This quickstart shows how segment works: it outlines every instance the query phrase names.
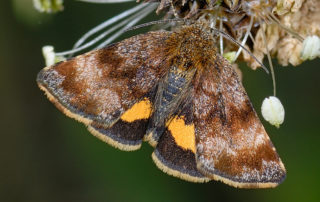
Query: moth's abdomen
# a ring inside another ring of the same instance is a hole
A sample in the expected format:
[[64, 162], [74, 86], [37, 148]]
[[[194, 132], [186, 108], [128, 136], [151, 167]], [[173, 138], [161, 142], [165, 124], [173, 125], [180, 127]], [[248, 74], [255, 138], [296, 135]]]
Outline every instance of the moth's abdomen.
[[175, 98], [180, 95], [182, 90], [187, 86], [188, 82], [185, 78], [181, 77], [182, 76], [173, 72], [169, 72], [167, 80], [164, 81], [165, 83], [164, 87], [165, 86], [162, 90], [162, 94], [159, 108], [164, 110], [165, 111], [166, 111], [167, 105], [170, 104], [175, 101]]
[[158, 89], [154, 104], [154, 112], [150, 120], [146, 138], [151, 144], [155, 146], [160, 137], [164, 131], [166, 124], [170, 119], [174, 113], [176, 113], [180, 106], [182, 101], [187, 95], [189, 91], [192, 76], [194, 73], [194, 71], [186, 71], [180, 70], [176, 67], [172, 67], [169, 71], [165, 78], [159, 83]]

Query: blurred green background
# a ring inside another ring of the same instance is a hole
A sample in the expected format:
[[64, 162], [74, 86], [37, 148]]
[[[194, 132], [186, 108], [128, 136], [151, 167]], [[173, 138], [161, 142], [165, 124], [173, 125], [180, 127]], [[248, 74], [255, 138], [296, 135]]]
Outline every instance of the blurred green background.
[[[65, 116], [50, 103], [36, 85], [35, 78], [40, 69], [44, 67], [41, 49], [43, 45], [52, 44], [58, 51], [70, 49], [75, 41], [90, 28], [133, 5], [135, 3], [112, 5], [95, 5], [70, 0], [65, 2], [65, 11], [54, 15], [39, 14], [33, 9], [31, 0], [0, 0], [0, 77], [1, 99], [1, 132], [0, 201], [159, 201], [248, 201], [320, 201], [320, 128], [320, 76], [320, 59], [305, 63], [297, 67], [281, 67], [276, 64], [276, 73], [278, 88], [278, 96], [282, 101], [286, 110], [285, 122], [279, 130], [263, 122], [287, 169], [287, 179], [281, 185], [274, 189], [254, 190], [236, 189], [219, 182], [211, 182], [204, 184], [189, 183], [166, 175], [156, 168], [151, 158], [152, 148], [144, 142], [142, 149], [135, 152], [123, 152], [109, 146], [90, 135], [85, 126]], [[244, 84], [259, 115], [262, 99], [272, 93], [271, 77], [262, 71], [253, 71], [243, 65]], [[155, 15], [145, 20], [158, 19]], [[130, 31], [125, 37], [136, 34]]]

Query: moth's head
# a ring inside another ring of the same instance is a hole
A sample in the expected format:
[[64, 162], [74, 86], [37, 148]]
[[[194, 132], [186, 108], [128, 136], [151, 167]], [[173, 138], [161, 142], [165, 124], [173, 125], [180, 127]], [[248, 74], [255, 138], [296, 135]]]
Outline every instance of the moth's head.
[[216, 41], [212, 34], [210, 28], [200, 23], [195, 23], [190, 25], [183, 25], [178, 28], [172, 33], [170, 37], [167, 41], [168, 47], [172, 47], [172, 50], [176, 51], [169, 56], [173, 59], [175, 64], [180, 64], [178, 65], [185, 69], [194, 68], [201, 69], [208, 65], [208, 61], [213, 61], [216, 55], [217, 51], [216, 45]]

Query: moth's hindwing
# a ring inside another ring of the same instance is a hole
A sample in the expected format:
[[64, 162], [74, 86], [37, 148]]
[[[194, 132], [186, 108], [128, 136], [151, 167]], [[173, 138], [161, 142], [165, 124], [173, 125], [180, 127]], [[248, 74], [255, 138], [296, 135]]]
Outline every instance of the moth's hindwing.
[[192, 106], [190, 102], [189, 104], [185, 105], [181, 112], [176, 114], [168, 121], [167, 120], [165, 132], [161, 136], [155, 150], [152, 155], [154, 161], [158, 168], [168, 174], [188, 181], [197, 182], [206, 182], [210, 180], [198, 171], [195, 156], [196, 149], [195, 142], [195, 133], [193, 121], [192, 116]]
[[140, 148], [141, 146], [142, 140], [147, 130], [148, 122], [153, 110], [153, 106], [151, 101], [153, 97], [154, 93], [149, 93], [149, 96], [144, 97], [142, 100], [133, 105], [130, 109], [126, 111], [114, 125], [109, 128], [95, 122], [94, 122], [88, 126], [88, 130], [95, 136], [107, 143], [121, 150], [132, 151]]
[[197, 166], [200, 172], [213, 179], [218, 180], [235, 187], [246, 188], [262, 188], [275, 187], [283, 181], [286, 175], [286, 170], [256, 113], [243, 87], [231, 65], [221, 56], [217, 55], [213, 65], [204, 69], [198, 76], [195, 82], [196, 84], [193, 97], [194, 120], [196, 135], [196, 156]]

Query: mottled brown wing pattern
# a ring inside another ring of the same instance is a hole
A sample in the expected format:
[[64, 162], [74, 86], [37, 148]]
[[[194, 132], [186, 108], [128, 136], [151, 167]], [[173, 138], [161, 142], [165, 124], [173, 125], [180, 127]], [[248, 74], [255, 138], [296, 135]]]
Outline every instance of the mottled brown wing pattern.
[[85, 54], [43, 69], [38, 75], [37, 82], [41, 89], [45, 91], [49, 98], [58, 108], [69, 116], [89, 125], [93, 122], [104, 125], [104, 127], [112, 126], [120, 117], [120, 116], [134, 104], [144, 97], [143, 96], [154, 88], [158, 81], [166, 72], [168, 66], [166, 58], [167, 52], [165, 42], [171, 33], [163, 31], [159, 31], [135, 36], [102, 49], [93, 51]]
[[237, 187], [252, 188], [257, 188], [274, 187], [284, 180], [286, 171], [272, 144], [251, 103], [242, 85], [239, 81], [235, 72], [227, 61], [221, 56], [218, 55], [212, 66], [205, 68], [197, 74], [193, 84], [195, 88], [193, 101], [194, 113], [194, 119], [196, 138], [196, 157], [198, 169], [207, 176], [214, 179], [223, 181], [227, 184]]

